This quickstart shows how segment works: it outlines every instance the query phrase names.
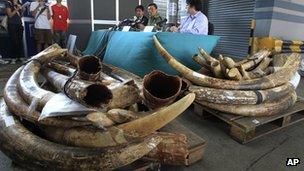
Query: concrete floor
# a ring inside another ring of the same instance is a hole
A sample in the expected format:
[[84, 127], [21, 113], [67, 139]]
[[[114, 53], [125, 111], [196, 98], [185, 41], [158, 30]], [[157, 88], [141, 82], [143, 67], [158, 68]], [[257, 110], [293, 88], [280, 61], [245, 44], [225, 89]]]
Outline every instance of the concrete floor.
[[[183, 115], [178, 118], [178, 120], [197, 134], [205, 139], [208, 143], [203, 160], [202, 160], [190, 167], [163, 167], [163, 170], [170, 170], [174, 171], [181, 170], [189, 171], [191, 170], [196, 171], [200, 170], [217, 171], [224, 171], [264, 170], [272, 170], [276, 171], [287, 170], [304, 170], [304, 122], [299, 123], [278, 132], [273, 133], [262, 138], [245, 145], [242, 145], [230, 138], [227, 125], [220, 121], [215, 119], [211, 119], [203, 120], [199, 117], [195, 115], [192, 111], [188, 110]], [[10, 159], [0, 152], [0, 171], [23, 170], [13, 165]], [[301, 164], [294, 167], [286, 167], [286, 162], [287, 158], [300, 158]], [[304, 82], [303, 79], [297, 93], [304, 98]]]

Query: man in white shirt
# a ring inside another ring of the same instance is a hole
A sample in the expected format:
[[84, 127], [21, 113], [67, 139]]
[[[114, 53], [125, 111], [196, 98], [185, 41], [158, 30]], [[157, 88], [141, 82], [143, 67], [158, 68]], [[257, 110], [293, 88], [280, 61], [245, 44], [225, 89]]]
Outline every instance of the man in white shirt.
[[40, 52], [52, 44], [52, 36], [50, 18], [51, 20], [52, 12], [51, 7], [44, 1], [46, 0], [37, 0], [36, 2], [32, 2], [30, 6], [30, 11], [33, 17], [35, 17], [35, 39], [36, 41], [37, 51]]
[[188, 17], [181, 21], [181, 25], [178, 27], [176, 27], [174, 26], [169, 29], [173, 32], [188, 33], [200, 35], [208, 35], [208, 20], [206, 16], [201, 12], [202, 10], [202, 1], [200, 0], [186, 0], [187, 6], [187, 10], [188, 14], [191, 14]]

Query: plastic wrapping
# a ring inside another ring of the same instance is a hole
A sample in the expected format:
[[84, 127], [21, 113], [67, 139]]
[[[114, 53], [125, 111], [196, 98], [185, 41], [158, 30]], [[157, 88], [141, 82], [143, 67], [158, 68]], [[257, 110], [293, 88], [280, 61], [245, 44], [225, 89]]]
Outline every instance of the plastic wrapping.
[[92, 112], [96, 112], [96, 110], [88, 108], [77, 102], [72, 100], [62, 93], [58, 93], [49, 100], [44, 107], [38, 120], [42, 120], [46, 118], [52, 117], [67, 116], [74, 116], [87, 115], [87, 114]]
[[302, 76], [304, 76], [304, 55], [301, 55], [301, 61], [299, 70], [299, 74]]
[[293, 85], [293, 86], [295, 90], [298, 86], [300, 82], [301, 77], [298, 72], [296, 72], [289, 82]]

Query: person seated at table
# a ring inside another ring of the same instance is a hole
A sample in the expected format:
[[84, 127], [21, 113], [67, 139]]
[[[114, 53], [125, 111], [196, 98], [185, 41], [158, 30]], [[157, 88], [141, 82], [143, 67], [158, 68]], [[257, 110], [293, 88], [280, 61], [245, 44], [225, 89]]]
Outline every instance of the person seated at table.
[[200, 35], [208, 35], [208, 20], [206, 16], [201, 12], [202, 8], [202, 4], [201, 0], [186, 0], [187, 6], [187, 10], [188, 14], [191, 14], [189, 16], [181, 21], [181, 25], [178, 27], [174, 26], [169, 29], [173, 32], [188, 33]]
[[136, 22], [135, 27], [138, 29], [143, 30], [146, 25], [147, 27], [148, 22], [148, 18], [144, 15], [144, 6], [140, 5], [138, 5], [137, 7], [136, 5], [135, 12], [136, 14], [134, 18]]
[[152, 3], [148, 5], [148, 9], [149, 17], [148, 24], [146, 25], [151, 26], [155, 26], [162, 27], [160, 26], [159, 26], [159, 22], [160, 24], [163, 20], [163, 19], [158, 13], [158, 6], [154, 3]]

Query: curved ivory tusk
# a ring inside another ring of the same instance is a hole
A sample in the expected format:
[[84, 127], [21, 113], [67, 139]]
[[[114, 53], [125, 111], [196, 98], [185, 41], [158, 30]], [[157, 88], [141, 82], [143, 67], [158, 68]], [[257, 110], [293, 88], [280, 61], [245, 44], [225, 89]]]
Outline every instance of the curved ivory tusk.
[[180, 77], [176, 76], [168, 75], [160, 71], [152, 71], [152, 72], [144, 76], [143, 83], [144, 87], [143, 90], [144, 102], [148, 108], [153, 109], [155, 109], [163, 107], [168, 105], [175, 101], [175, 100], [180, 94], [181, 89], [182, 85], [182, 80]]
[[226, 68], [231, 69], [236, 67], [236, 65], [233, 59], [229, 57], [223, 57], [223, 64], [224, 64]]
[[197, 86], [191, 86], [189, 91], [196, 94], [196, 101], [200, 102], [203, 101], [220, 104], [232, 104], [237, 105], [246, 104], [250, 104], [254, 105], [255, 104], [260, 104], [266, 102], [274, 102], [286, 96], [295, 90], [290, 86], [292, 85], [288, 83], [281, 86], [270, 89], [250, 91], [232, 90], [216, 89], [212, 88]]
[[[22, 100], [18, 93], [17, 85], [15, 83], [22, 68], [21, 68], [15, 72], [15, 73], [9, 80], [5, 88], [4, 97], [9, 107], [9, 110], [13, 112], [18, 116], [20, 116], [31, 122], [36, 123], [47, 126], [44, 130], [51, 130], [46, 132], [52, 133], [45, 135], [56, 142], [65, 142], [66, 144], [83, 147], [106, 147], [119, 145], [124, 144], [136, 138], [125, 135], [122, 130], [114, 127], [109, 128], [107, 131], [104, 131], [96, 129], [80, 129], [76, 127], [81, 126], [91, 125], [90, 122], [81, 122], [66, 119], [48, 118], [44, 120], [38, 121], [40, 113], [36, 111], [30, 110], [29, 106]], [[65, 130], [64, 128], [70, 128]], [[91, 141], [86, 141], [89, 139]]]
[[80, 58], [79, 59], [77, 65], [78, 70], [77, 73], [77, 77], [78, 75], [80, 79], [91, 81], [96, 81], [100, 79], [100, 75], [102, 70], [102, 66], [100, 58], [99, 58], [95, 56], [84, 56]]
[[232, 70], [231, 68], [227, 74], [229, 79], [234, 80], [235, 80], [239, 81], [243, 79], [243, 77], [240, 72], [237, 68], [232, 68]]
[[[139, 139], [138, 137], [132, 137], [127, 135], [123, 132], [124, 131], [114, 126], [110, 127], [105, 131], [101, 130], [102, 129], [89, 128], [77, 127], [66, 129], [59, 128], [55, 127], [51, 127], [47, 126], [48, 127], [41, 127], [41, 130], [46, 138], [50, 140], [58, 143], [76, 147], [95, 148], [102, 148], [119, 146], [126, 145]], [[104, 126], [103, 124], [102, 127]]]
[[200, 53], [201, 54], [203, 58], [205, 58], [206, 61], [210, 64], [213, 62], [219, 61], [215, 58], [214, 58], [207, 53], [203, 48], [198, 48]]
[[[270, 63], [271, 63], [272, 59], [268, 57], [267, 57], [265, 58], [261, 61], [261, 62], [256, 68], [251, 71], [247, 72], [246, 70], [245, 72], [245, 68], [242, 72], [243, 72], [251, 79], [259, 78], [265, 76], [266, 74], [265, 70], [266, 70]], [[239, 66], [242, 67], [242, 66], [243, 65]]]
[[124, 123], [129, 122], [138, 118], [138, 116], [136, 116], [135, 112], [129, 111], [130, 110], [118, 109], [111, 109], [113, 110], [109, 110], [106, 114], [107, 118], [108, 117], [115, 122], [115, 123], [120, 124]]
[[112, 91], [106, 86], [102, 84], [85, 81], [86, 80], [73, 79], [69, 81], [70, 77], [60, 74], [49, 69], [43, 69], [42, 73], [45, 77], [56, 89], [65, 93], [70, 97], [75, 100], [82, 103], [82, 104], [98, 108], [106, 105], [112, 100], [113, 96]]
[[215, 61], [211, 62], [210, 66], [211, 68], [212, 73], [213, 71], [214, 76], [218, 78], [222, 78], [223, 76], [221, 66], [219, 61]]
[[297, 70], [300, 62], [300, 55], [296, 53], [291, 54], [286, 56], [287, 60], [282, 69], [272, 74], [259, 79], [248, 80], [234, 81], [214, 78], [203, 75], [192, 70], [185, 66], [179, 62], [165, 50], [156, 37], [155, 35], [154, 38], [155, 45], [160, 54], [166, 59], [169, 65], [170, 65], [183, 75], [186, 78], [196, 84], [202, 86], [212, 87], [221, 89], [240, 90], [266, 89], [276, 87], [287, 83]]
[[[16, 82], [18, 82], [20, 73], [23, 67], [20, 67], [10, 78], [7, 83], [4, 89], [4, 97], [5, 101], [8, 106], [9, 110], [16, 115], [21, 117], [29, 121], [34, 123], [38, 123], [39, 115], [40, 117], [40, 113], [34, 110], [30, 110], [28, 106], [19, 94], [18, 92], [18, 88]], [[90, 124], [87, 122], [78, 122], [66, 119], [48, 118], [39, 123], [39, 124], [46, 125], [61, 127], [72, 127], [88, 125]]]
[[126, 123], [111, 127], [104, 131], [93, 129], [88, 129], [72, 128], [64, 130], [59, 128], [46, 127], [42, 129], [45, 133], [47, 137], [56, 142], [63, 142], [69, 145], [84, 147], [92, 148], [97, 147], [106, 147], [113, 146], [124, 145], [133, 140], [145, 137], [155, 132], [167, 124], [178, 116], [191, 105], [195, 98], [195, 93], [191, 93], [186, 96], [180, 100], [169, 106], [160, 109], [153, 113], [131, 121]]
[[210, 64], [207, 64], [207, 63], [206, 59], [201, 56], [202, 55], [196, 54], [192, 56], [192, 59], [198, 64], [203, 67], [207, 69], [210, 69]]
[[222, 112], [245, 116], [269, 116], [277, 114], [287, 109], [295, 104], [297, 97], [297, 96], [294, 90], [290, 94], [274, 102], [264, 103], [257, 105], [237, 105], [221, 104], [211, 103], [203, 101], [200, 101], [199, 103], [209, 108], [217, 110]]
[[191, 93], [189, 94], [178, 101], [174, 103], [167, 107], [161, 109], [149, 115], [121, 125], [118, 125], [118, 128], [122, 129], [125, 133], [132, 135], [138, 135], [142, 137], [146, 136], [158, 130], [167, 124], [178, 116], [184, 111], [191, 105], [195, 98], [195, 93]]
[[[131, 144], [126, 147], [118, 148], [96, 149], [92, 149], [75, 147], [71, 147], [54, 143], [43, 139], [35, 135], [24, 127], [23, 125], [8, 112], [7, 107], [3, 101], [1, 101], [0, 106], [0, 147], [3, 152], [13, 160], [18, 163], [27, 163], [27, 167], [33, 166], [57, 170], [112, 170], [129, 164], [141, 158], [157, 146], [162, 140], [159, 136], [152, 136], [147, 138], [142, 142]], [[14, 122], [10, 122], [10, 125], [6, 125], [6, 118], [12, 118]]]
[[268, 57], [271, 53], [270, 51], [266, 50], [260, 50], [260, 51], [253, 55], [252, 59], [253, 57], [253, 59], [248, 61], [248, 62], [241, 64], [242, 67], [246, 70], [250, 69], [251, 68], [252, 68], [257, 65], [264, 59]]
[[27, 64], [21, 72], [20, 75], [18, 83], [19, 91], [20, 94], [27, 103], [32, 107], [33, 107], [33, 110], [42, 110], [42, 109], [45, 105], [55, 94], [52, 92], [41, 88], [38, 84], [36, 80], [40, 72], [41, 64], [37, 61], [34, 60]]
[[62, 54], [66, 52], [66, 49], [62, 49], [56, 44], [51, 46], [45, 50], [32, 57], [30, 62], [26, 65], [25, 66], [21, 72], [20, 77], [18, 83], [20, 94], [25, 100], [28, 104], [31, 104], [31, 107], [37, 107], [38, 110], [41, 110], [45, 105], [48, 100], [54, 96], [54, 93], [41, 89], [36, 80], [38, 76], [40, 71], [41, 65], [56, 58], [61, 56]]

